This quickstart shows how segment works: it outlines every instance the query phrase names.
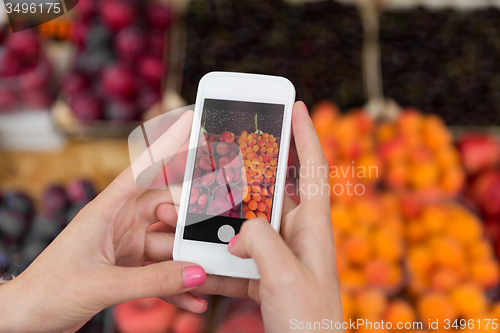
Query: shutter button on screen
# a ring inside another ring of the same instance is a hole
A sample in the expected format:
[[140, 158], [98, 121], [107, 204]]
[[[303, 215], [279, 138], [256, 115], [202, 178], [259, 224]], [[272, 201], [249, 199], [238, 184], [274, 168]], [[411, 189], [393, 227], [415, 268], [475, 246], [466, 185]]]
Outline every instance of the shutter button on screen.
[[229, 242], [235, 235], [235, 231], [233, 227], [229, 225], [222, 225], [218, 230], [217, 235], [221, 242]]

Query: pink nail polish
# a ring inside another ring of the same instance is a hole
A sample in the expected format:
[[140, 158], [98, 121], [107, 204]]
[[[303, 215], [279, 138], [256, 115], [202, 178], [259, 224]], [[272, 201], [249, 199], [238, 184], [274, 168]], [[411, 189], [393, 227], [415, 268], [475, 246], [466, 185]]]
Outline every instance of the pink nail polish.
[[206, 274], [203, 268], [198, 266], [194, 266], [190, 267], [186, 267], [184, 270], [184, 284], [185, 288], [190, 288], [198, 286], [204, 283], [206, 279]]
[[232, 248], [234, 245], [234, 244], [236, 241], [239, 234], [237, 234], [229, 241], [228, 246], [228, 248]]

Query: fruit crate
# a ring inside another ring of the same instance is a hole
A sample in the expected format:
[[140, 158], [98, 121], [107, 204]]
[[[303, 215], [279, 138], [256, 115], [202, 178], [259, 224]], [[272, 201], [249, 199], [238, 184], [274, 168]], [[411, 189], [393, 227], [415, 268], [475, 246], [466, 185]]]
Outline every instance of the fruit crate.
[[126, 136], [145, 119], [152, 117], [148, 112], [156, 103], [170, 104], [164, 99], [175, 100], [173, 108], [183, 106], [184, 102], [176, 94], [178, 83], [177, 69], [182, 58], [183, 32], [182, 14], [179, 6], [169, 6], [170, 1], [149, 1], [142, 3], [119, 0], [100, 4], [92, 0], [87, 0], [80, 3], [75, 9], [79, 14], [79, 20], [73, 27], [72, 40], [78, 47], [72, 71], [61, 80], [59, 97], [52, 110], [56, 124], [67, 135], [84, 137], [101, 136]]

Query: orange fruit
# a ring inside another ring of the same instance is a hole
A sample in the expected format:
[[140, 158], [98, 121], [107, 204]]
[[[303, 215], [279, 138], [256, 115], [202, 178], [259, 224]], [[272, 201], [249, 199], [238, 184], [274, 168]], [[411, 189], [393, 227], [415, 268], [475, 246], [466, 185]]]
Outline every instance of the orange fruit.
[[266, 148], [265, 147], [261, 147], [259, 150], [259, 151], [261, 154], [265, 154], [266, 152]]
[[269, 191], [271, 194], [272, 195], [273, 195], [274, 189], [274, 185], [272, 185], [271, 187], [270, 185]]
[[477, 315], [479, 315], [485, 312], [487, 308], [487, 301], [483, 291], [479, 286], [472, 284], [466, 284], [456, 287], [451, 293], [451, 301], [458, 313], [458, 315], [466, 319], [469, 319]]
[[265, 202], [266, 206], [270, 208], [272, 207], [272, 199], [270, 198], [266, 198], [264, 202]]
[[248, 147], [247, 143], [244, 142], [240, 144], [240, 150], [243, 151], [247, 149], [245, 148], [249, 148]]
[[256, 217], [260, 217], [266, 219], [267, 219], [267, 216], [263, 213], [259, 211], [258, 213], [257, 211]]
[[260, 212], [264, 212], [267, 208], [266, 204], [263, 202], [259, 202], [258, 204], [258, 208], [257, 208]]
[[267, 189], [263, 187], [261, 190], [261, 194], [263, 197], [268, 195], [269, 194]]
[[250, 153], [254, 151], [253, 150], [251, 147], [247, 147], [245, 150], [246, 153]]
[[256, 201], [256, 202], [260, 202], [261, 200], [262, 199], [260, 194], [252, 194], [252, 199]]
[[260, 193], [260, 186], [255, 184], [251, 186], [251, 191], [254, 193]]
[[258, 203], [254, 200], [250, 200], [248, 203], [248, 205], [249, 209], [253, 211], [257, 210], [258, 206]]
[[270, 160], [270, 164], [274, 166], [277, 164], [277, 159], [276, 158], [273, 158]]
[[274, 150], [274, 148], [272, 147], [270, 147], [266, 149], [266, 153], [268, 154], [272, 154]]
[[274, 153], [276, 156], [278, 154], [279, 150], [278, 148], [274, 148], [273, 154]]
[[254, 145], [253, 147], [253, 151], [256, 152], [260, 150], [258, 149], [260, 149], [258, 145]]
[[439, 320], [439, 322], [444, 322], [444, 320], [449, 320], [452, 322], [457, 318], [457, 314], [453, 305], [450, 299], [446, 294], [439, 292], [432, 292], [425, 295], [418, 300], [417, 305], [417, 310], [421, 319], [427, 322], [429, 320], [434, 321]]
[[255, 213], [251, 211], [247, 211], [245, 214], [245, 218], [247, 219], [251, 219], [256, 218], [256, 217]]

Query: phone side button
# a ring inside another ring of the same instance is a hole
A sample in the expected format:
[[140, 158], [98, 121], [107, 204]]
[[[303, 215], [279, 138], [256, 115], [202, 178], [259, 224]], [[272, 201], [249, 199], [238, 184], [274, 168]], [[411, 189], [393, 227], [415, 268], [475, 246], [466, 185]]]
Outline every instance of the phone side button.
[[222, 225], [218, 230], [217, 235], [220, 241], [228, 243], [235, 235], [235, 231], [233, 227], [229, 225]]

